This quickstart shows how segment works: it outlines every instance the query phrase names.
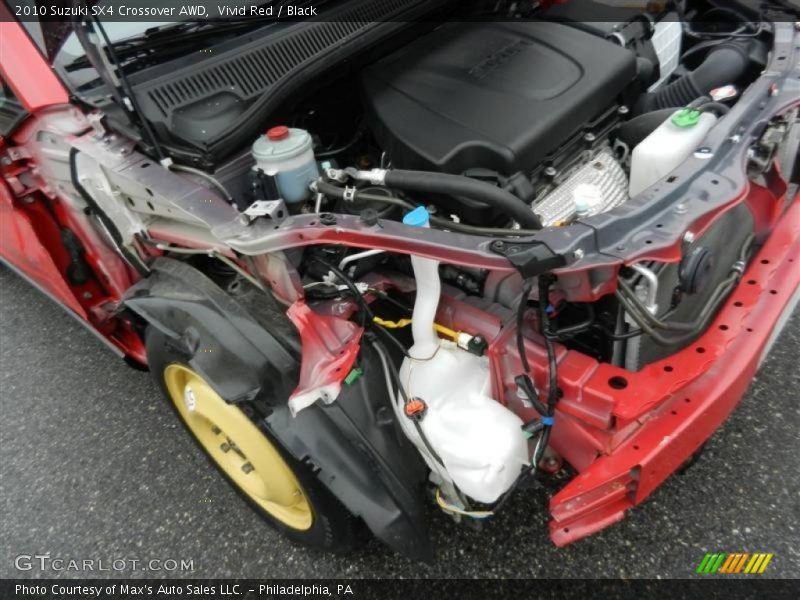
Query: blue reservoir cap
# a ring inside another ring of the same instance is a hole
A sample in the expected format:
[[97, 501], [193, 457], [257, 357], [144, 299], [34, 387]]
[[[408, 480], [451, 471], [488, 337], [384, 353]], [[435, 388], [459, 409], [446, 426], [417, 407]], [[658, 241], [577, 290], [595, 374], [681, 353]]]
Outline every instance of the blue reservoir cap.
[[406, 225], [414, 227], [424, 227], [429, 224], [429, 214], [427, 210], [423, 205], [405, 215], [402, 222]]

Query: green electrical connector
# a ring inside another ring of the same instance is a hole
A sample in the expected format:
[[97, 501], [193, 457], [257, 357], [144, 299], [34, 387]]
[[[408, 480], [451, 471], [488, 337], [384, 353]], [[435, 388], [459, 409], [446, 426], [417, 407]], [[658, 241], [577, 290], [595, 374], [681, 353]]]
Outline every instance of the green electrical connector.
[[361, 377], [363, 376], [364, 372], [361, 368], [355, 366], [348, 374], [344, 380], [344, 384], [351, 385], [355, 382]]

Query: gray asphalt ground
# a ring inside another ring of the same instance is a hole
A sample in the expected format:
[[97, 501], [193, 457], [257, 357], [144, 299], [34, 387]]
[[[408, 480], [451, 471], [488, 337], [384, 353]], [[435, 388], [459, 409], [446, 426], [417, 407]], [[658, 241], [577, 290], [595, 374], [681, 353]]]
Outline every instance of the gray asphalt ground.
[[[520, 492], [482, 533], [461, 527], [441, 515], [431, 514], [430, 526], [439, 549], [437, 562], [423, 564], [399, 557], [374, 540], [352, 555], [338, 556], [309, 551], [285, 541], [254, 514], [205, 459], [158, 394], [148, 374], [130, 369], [66, 314], [5, 267], [0, 267], [0, 577], [82, 576], [73, 572], [15, 571], [13, 561], [18, 554], [50, 553], [51, 557], [82, 558], [192, 559], [195, 571], [181, 574], [194, 577], [378, 577], [620, 577], [625, 578], [690, 577], [706, 552], [774, 552], [766, 576], [793, 577], [800, 573], [800, 376], [800, 313], [792, 318], [737, 411], [710, 442], [704, 456], [684, 474], [671, 478], [646, 504], [631, 512], [622, 523], [567, 548], [555, 549], [546, 535], [545, 491]], [[123, 571], [116, 576], [154, 576], [160, 573]]]

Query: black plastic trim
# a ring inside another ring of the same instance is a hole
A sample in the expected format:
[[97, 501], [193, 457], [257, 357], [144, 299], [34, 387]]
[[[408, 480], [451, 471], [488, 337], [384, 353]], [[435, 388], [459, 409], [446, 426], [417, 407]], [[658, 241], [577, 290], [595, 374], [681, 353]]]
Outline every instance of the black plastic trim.
[[167, 257], [154, 260], [151, 276], [128, 289], [123, 305], [166, 334], [192, 368], [208, 381], [221, 396], [232, 402], [258, 402], [270, 431], [295, 458], [311, 464], [320, 480], [353, 514], [360, 517], [378, 538], [394, 549], [414, 558], [430, 558], [433, 553], [427, 530], [423, 489], [426, 471], [418, 455], [396, 425], [379, 365], [364, 348], [360, 358], [365, 375], [353, 385], [345, 386], [339, 398], [330, 405], [313, 404], [293, 418], [286, 402], [299, 377], [300, 347], [297, 332], [284, 313], [273, 304], [271, 298], [254, 288], [242, 291], [243, 300], [230, 295], [191, 265]]
[[[250, 34], [251, 42], [223, 45], [210, 58], [190, 64], [184, 57], [136, 73], [130, 77], [136, 97], [146, 118], [160, 130], [207, 153], [207, 159], [219, 159], [240, 148], [254, 137], [252, 123], [260, 123], [298, 86], [316, 79], [366, 47], [392, 33], [408, 26], [411, 21], [446, 4], [448, 0], [377, 0], [366, 3], [361, 0], [351, 0], [331, 13], [325, 13], [324, 20], [285, 24], [277, 23]], [[222, 98], [223, 94], [231, 100], [230, 112], [240, 111], [238, 115], [221, 116], [219, 122], [207, 121], [202, 128], [190, 117], [184, 117], [193, 124], [182, 132], [175, 121], [193, 107], [202, 112], [212, 98]]]

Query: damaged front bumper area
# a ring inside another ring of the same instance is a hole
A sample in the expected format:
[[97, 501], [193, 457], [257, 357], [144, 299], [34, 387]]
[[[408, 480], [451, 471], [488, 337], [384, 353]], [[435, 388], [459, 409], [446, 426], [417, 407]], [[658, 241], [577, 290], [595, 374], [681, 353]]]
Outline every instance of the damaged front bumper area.
[[[555, 545], [564, 546], [594, 533], [623, 519], [626, 511], [643, 502], [673, 473], [693, 457], [738, 404], [800, 297], [800, 196], [797, 196], [759, 253], [753, 259], [740, 284], [704, 335], [689, 347], [636, 373], [621, 371], [603, 365], [586, 385], [606, 385], [614, 377], [624, 377], [625, 389], [615, 389], [613, 415], [621, 435], [614, 438], [613, 443], [550, 500], [550, 535]], [[622, 387], [618, 378], [613, 384]]]

